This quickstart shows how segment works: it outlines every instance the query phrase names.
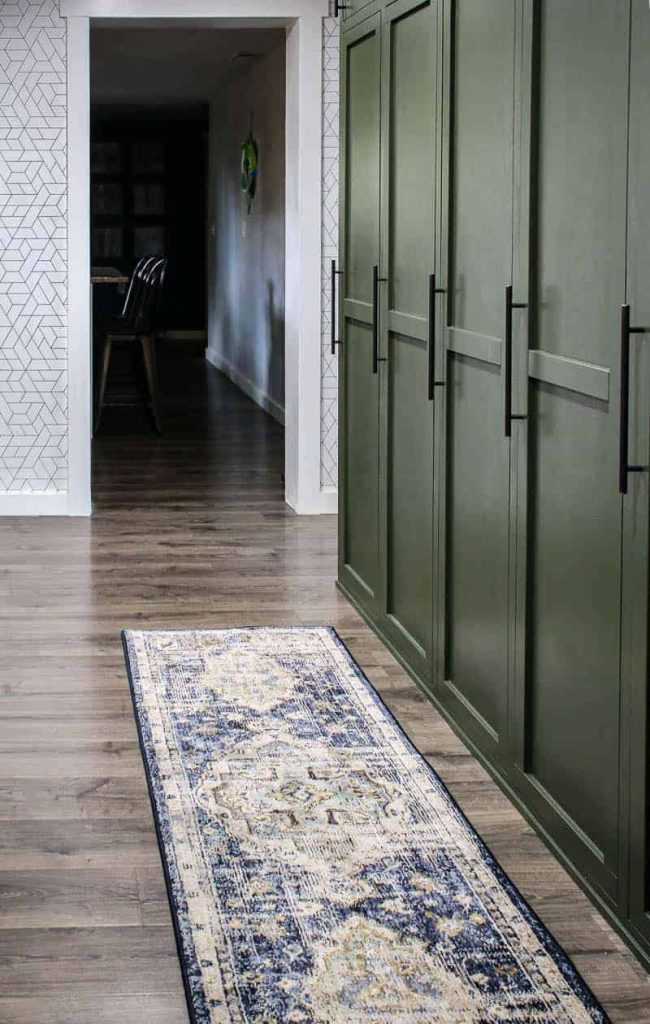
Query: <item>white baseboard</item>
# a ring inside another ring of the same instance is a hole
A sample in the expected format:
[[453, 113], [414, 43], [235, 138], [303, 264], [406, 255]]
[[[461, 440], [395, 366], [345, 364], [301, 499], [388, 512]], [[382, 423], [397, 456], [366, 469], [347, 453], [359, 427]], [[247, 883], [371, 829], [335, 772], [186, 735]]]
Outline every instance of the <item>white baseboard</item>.
[[291, 502], [287, 502], [297, 515], [336, 515], [338, 512], [338, 493], [335, 488], [327, 487], [320, 490], [313, 499], [305, 500], [304, 498], [295, 504]]
[[338, 514], [338, 490], [333, 487], [325, 487], [321, 489], [318, 502], [319, 508], [319, 514]]
[[0, 516], [68, 516], [68, 494], [64, 492], [6, 492], [0, 494]]
[[242, 374], [212, 349], [208, 347], [206, 351], [206, 358], [210, 364], [223, 373], [253, 401], [284, 427], [285, 421], [285, 413], [284, 408], [267, 394], [252, 381]]

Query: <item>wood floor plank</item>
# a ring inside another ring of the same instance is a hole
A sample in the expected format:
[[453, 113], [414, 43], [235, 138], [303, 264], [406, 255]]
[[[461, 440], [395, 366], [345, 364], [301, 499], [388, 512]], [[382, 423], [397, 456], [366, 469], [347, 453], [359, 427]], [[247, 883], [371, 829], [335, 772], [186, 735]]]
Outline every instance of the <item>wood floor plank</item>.
[[184, 1024], [187, 1015], [167, 898], [133, 718], [120, 637], [122, 628], [214, 628], [247, 625], [332, 624], [415, 744], [422, 751], [525, 896], [573, 958], [616, 1024], [650, 1024], [650, 984], [637, 962], [477, 762], [335, 588], [337, 524], [333, 517], [297, 518], [282, 501], [282, 429], [203, 361], [170, 356], [161, 363], [166, 400], [164, 436], [152, 434], [143, 415], [109, 410], [94, 450], [94, 515], [92, 519], [4, 519], [0, 524], [0, 623], [4, 643], [0, 669], [0, 1024]]
[[72, 928], [133, 925], [139, 925], [143, 923], [138, 891], [137, 878], [134, 869], [91, 868], [0, 871], [0, 930], [22, 928]]
[[151, 841], [155, 833], [152, 815], [143, 800], [140, 819], [114, 820], [21, 820], [5, 822], [0, 830], [0, 871], [86, 868], [90, 863], [95, 868], [111, 867], [117, 870], [141, 867], [159, 867], [158, 850]]
[[122, 926], [67, 928], [58, 927], [0, 930], [0, 1007], [5, 999], [40, 995], [46, 1005], [57, 1000], [87, 996], [178, 994], [181, 980], [175, 942], [171, 927], [168, 922], [166, 927]]
[[116, 777], [132, 777], [142, 772], [142, 761], [138, 742], [116, 742], [108, 740], [100, 743], [80, 743], [73, 747], [53, 743], [33, 751], [23, 746], [17, 746], [0, 753], [0, 778], [41, 778], [46, 771], [49, 778], [68, 778], [76, 773], [80, 777], [94, 777], [101, 775]]
[[108, 741], [119, 743], [130, 743], [137, 739], [137, 735], [132, 714], [99, 718], [91, 718], [79, 717], [46, 719], [42, 717], [26, 717], [13, 718], [9, 735], [0, 738], [0, 757], [3, 753], [23, 749], [37, 751], [44, 748], [49, 749], [54, 745], [62, 749], [68, 747], [75, 749], [79, 743], [86, 742], [104, 743]]
[[31, 997], [0, 999], [0, 1024], [80, 1024], [113, 1024], [133, 1021], [139, 1024], [187, 1024], [188, 1019], [186, 1001], [180, 992], [170, 994], [154, 992], [139, 996], [120, 995], [111, 997], [93, 996], [68, 996], [46, 1002], [40, 997]]
[[60, 777], [8, 778], [0, 780], [0, 821], [44, 821], [56, 819], [62, 822], [71, 819], [143, 819], [143, 807], [148, 806], [147, 787], [143, 776], [134, 775], [118, 777], [103, 776], [91, 777]]

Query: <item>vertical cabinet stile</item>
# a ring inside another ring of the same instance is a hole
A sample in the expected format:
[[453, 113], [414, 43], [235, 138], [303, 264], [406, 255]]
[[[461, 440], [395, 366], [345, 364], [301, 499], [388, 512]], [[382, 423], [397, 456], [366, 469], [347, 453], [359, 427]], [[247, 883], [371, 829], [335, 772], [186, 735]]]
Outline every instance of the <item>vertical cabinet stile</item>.
[[516, 0], [517, 33], [516, 54], [518, 87], [515, 98], [515, 138], [513, 228], [513, 284], [516, 294], [524, 296], [528, 306], [525, 335], [517, 349], [518, 361], [516, 376], [518, 391], [515, 396], [516, 404], [528, 417], [528, 429], [518, 431], [514, 440], [511, 473], [511, 560], [510, 651], [508, 706], [510, 753], [515, 766], [522, 770], [525, 762], [526, 659], [527, 593], [526, 580], [528, 461], [531, 432], [529, 409], [529, 353], [531, 332], [535, 326], [536, 308], [533, 298], [533, 264], [534, 226], [532, 215], [534, 188], [532, 163], [535, 151], [534, 127], [536, 94], [535, 77], [538, 71], [537, 56], [539, 3], [535, 0]]
[[382, 92], [381, 269], [384, 279], [381, 294], [381, 403], [380, 549], [383, 562], [383, 632], [401, 659], [427, 686], [432, 679], [433, 633], [433, 430], [435, 401], [443, 396], [429, 393], [429, 317], [437, 312], [430, 299], [430, 279], [435, 273], [435, 240], [438, 125], [436, 120], [438, 51], [438, 0], [395, 0], [382, 11]]
[[[626, 892], [631, 923], [641, 942], [650, 943], [650, 898], [648, 868], [650, 861], [648, 762], [648, 623], [649, 619], [648, 568], [650, 555], [649, 534], [649, 474], [644, 472], [629, 475], [628, 492], [623, 501], [622, 685], [625, 730], [622, 748], [622, 792], [629, 795], [626, 808], [629, 824], [629, 877]], [[650, 107], [650, 67], [647, 56], [650, 48], [650, 10], [644, 0], [633, 0], [631, 16], [630, 114], [627, 261], [627, 295], [632, 323], [650, 329], [650, 187], [648, 183], [648, 168], [650, 164], [650, 132], [648, 128], [648, 111]], [[650, 467], [650, 333], [632, 335], [630, 358], [630, 418], [628, 443], [631, 462]], [[621, 844], [621, 857], [628, 853], [624, 840]]]
[[340, 255], [341, 259], [340, 294], [340, 319], [341, 323], [339, 407], [340, 433], [339, 458], [339, 583], [367, 614], [376, 614], [380, 609], [379, 512], [379, 396], [378, 375], [373, 372], [373, 267], [379, 262], [380, 140], [381, 17], [377, 12], [341, 35], [341, 166]]
[[[622, 865], [618, 846], [622, 809], [619, 776], [621, 741], [621, 682], [620, 678], [622, 502], [618, 489], [620, 304], [625, 291], [626, 179], [629, 21], [619, 0], [575, 0], [570, 4], [537, 4], [535, 102], [533, 124], [533, 205], [531, 309], [532, 313], [528, 376], [529, 421], [526, 476], [520, 478], [517, 497], [520, 514], [526, 518], [526, 552], [518, 551], [517, 570], [526, 616], [518, 638], [523, 645], [517, 681], [519, 748], [514, 780], [518, 793], [550, 838], [611, 907], [616, 906]], [[583, 39], [577, 52], [573, 41]]]
[[[439, 600], [445, 610], [439, 621], [437, 696], [467, 738], [496, 762], [507, 763], [511, 533], [510, 478], [513, 441], [504, 430], [504, 410], [508, 400], [506, 295], [513, 282], [513, 231], [516, 75], [518, 71], [516, 4], [509, 0], [476, 3], [465, 0], [447, 1], [445, 18], [446, 94], [448, 101], [444, 116], [443, 260], [447, 264], [448, 310], [443, 334], [446, 357], [446, 412], [437, 459], [445, 467], [438, 506]], [[513, 311], [513, 339], [521, 339], [521, 311]], [[513, 424], [514, 435], [526, 429], [524, 424]]]

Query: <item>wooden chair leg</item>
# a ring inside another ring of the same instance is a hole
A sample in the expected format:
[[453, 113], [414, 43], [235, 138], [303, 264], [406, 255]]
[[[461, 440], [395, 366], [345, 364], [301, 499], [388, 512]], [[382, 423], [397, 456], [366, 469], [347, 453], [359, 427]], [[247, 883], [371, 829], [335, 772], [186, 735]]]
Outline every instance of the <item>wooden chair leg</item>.
[[150, 405], [154, 424], [156, 430], [160, 435], [162, 432], [162, 423], [159, 408], [157, 367], [156, 363], [155, 340], [152, 335], [146, 335], [141, 337], [141, 342], [144, 364], [148, 387]]
[[104, 405], [109, 367], [112, 349], [112, 341], [110, 336], [105, 336], [102, 342], [102, 346], [100, 366], [100, 376], [97, 397], [94, 428], [94, 436], [97, 436], [99, 429]]

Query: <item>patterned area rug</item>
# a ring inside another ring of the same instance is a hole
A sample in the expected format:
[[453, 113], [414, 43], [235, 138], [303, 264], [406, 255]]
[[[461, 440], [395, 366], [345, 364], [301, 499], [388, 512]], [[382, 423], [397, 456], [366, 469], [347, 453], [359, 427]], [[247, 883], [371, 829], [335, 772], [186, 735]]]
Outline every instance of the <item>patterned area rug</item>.
[[126, 632], [124, 639], [138, 726], [173, 912], [191, 1019], [197, 1024], [545, 1024], [605, 1024], [608, 1019], [567, 958], [504, 875], [431, 768], [409, 742], [336, 635], [328, 628], [262, 628], [196, 632]]

